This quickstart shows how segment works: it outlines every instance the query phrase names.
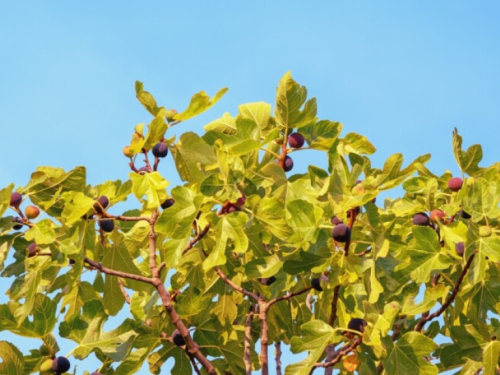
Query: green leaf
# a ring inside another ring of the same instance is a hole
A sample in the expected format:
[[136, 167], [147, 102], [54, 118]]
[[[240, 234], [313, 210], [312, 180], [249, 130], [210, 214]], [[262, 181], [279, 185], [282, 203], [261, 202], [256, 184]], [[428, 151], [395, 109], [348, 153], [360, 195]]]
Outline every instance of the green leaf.
[[333, 340], [334, 332], [332, 328], [326, 323], [320, 320], [313, 320], [302, 325], [301, 328], [303, 337], [293, 337], [291, 341], [291, 350], [293, 353], [297, 353], [305, 351], [309, 351], [307, 358], [300, 362], [295, 364], [288, 365], [285, 370], [285, 375], [308, 375], [313, 365], [319, 360], [325, 349]]
[[255, 211], [255, 218], [259, 220], [272, 234], [282, 240], [287, 240], [293, 232], [291, 228], [289, 227], [285, 218], [285, 212], [282, 203], [276, 198], [263, 198]]
[[214, 247], [210, 251], [209, 255], [202, 265], [205, 272], [211, 269], [215, 266], [225, 264], [226, 262], [225, 252], [230, 243], [233, 245], [233, 251], [237, 253], [245, 253], [248, 247], [248, 239], [242, 227], [247, 223], [248, 219], [247, 215], [242, 212], [237, 212], [232, 214], [223, 216], [218, 222], [214, 229], [214, 235], [216, 243]]
[[263, 102], [258, 102], [254, 103], [249, 103], [241, 105], [238, 108], [241, 117], [245, 119], [249, 119], [254, 121], [257, 126], [262, 130], [266, 129], [268, 126], [270, 121], [271, 105], [267, 103]]
[[172, 344], [165, 343], [162, 348], [158, 351], [151, 354], [148, 360], [149, 366], [151, 373], [156, 374], [160, 374], [161, 369], [164, 365], [167, 360], [172, 357], [175, 359], [175, 364], [170, 374], [177, 375], [191, 375], [192, 373], [191, 365], [190, 361], [185, 352], [181, 349]]
[[9, 207], [10, 205], [10, 198], [14, 188], [14, 184], [12, 183], [7, 186], [7, 187], [0, 190], [0, 217], [2, 216]]
[[265, 278], [270, 277], [274, 275], [282, 268], [283, 264], [277, 255], [269, 256], [258, 258], [252, 260], [245, 265], [245, 277], [249, 280], [259, 278]]
[[218, 319], [222, 327], [226, 327], [231, 326], [237, 316], [237, 307], [233, 299], [232, 295], [220, 295], [212, 311], [213, 313]]
[[214, 131], [230, 135], [236, 133], [236, 125], [235, 118], [231, 116], [227, 111], [221, 118], [215, 120], [204, 126], [205, 132]]
[[210, 172], [205, 172], [206, 166], [212, 165], [217, 162], [213, 148], [210, 146], [201, 138], [196, 133], [188, 132], [182, 135], [177, 143], [169, 147], [175, 161], [177, 170], [181, 179], [192, 183], [201, 182]]
[[132, 181], [132, 191], [139, 201], [143, 201], [142, 198], [146, 195], [147, 208], [158, 208], [164, 199], [166, 199], [166, 194], [165, 190], [168, 185], [169, 187], [169, 182], [162, 177], [158, 172], [154, 172], [142, 174], [132, 172], [128, 175]]
[[365, 332], [363, 336], [363, 343], [370, 346], [378, 346], [382, 345], [381, 339], [386, 336], [388, 332], [392, 329], [395, 320], [400, 310], [400, 305], [396, 302], [392, 302], [385, 305], [383, 314], [379, 314], [376, 308], [365, 301], [364, 305], [366, 321], [370, 324], [365, 328]]
[[288, 134], [290, 134], [292, 128], [300, 128], [315, 120], [316, 112], [317, 111], [315, 97], [306, 102], [307, 92], [306, 88], [300, 85], [292, 79], [290, 72], [287, 72], [281, 79], [277, 88], [276, 97], [275, 117], [278, 124], [285, 129], [289, 129]]
[[92, 351], [99, 350], [116, 361], [121, 361], [126, 358], [131, 345], [131, 342], [137, 335], [132, 325], [130, 320], [126, 320], [117, 328], [108, 332], [103, 332], [103, 326], [107, 319], [102, 303], [96, 300], [92, 300], [84, 305], [81, 313], [75, 314], [60, 325], [60, 336], [74, 341], [79, 345], [73, 351], [73, 355], [78, 359], [85, 359]]
[[301, 128], [300, 132], [304, 137], [310, 147], [317, 150], [328, 151], [333, 145], [340, 134], [343, 126], [340, 122], [332, 122], [327, 120], [323, 120], [316, 123], [312, 123]]
[[70, 226], [82, 219], [82, 217], [91, 209], [95, 202], [94, 200], [88, 197], [82, 192], [68, 192], [63, 195], [63, 199], [67, 202], [66, 203], [62, 212], [62, 216], [65, 220], [66, 225]]
[[313, 268], [318, 267], [324, 264], [329, 258], [329, 254], [313, 254], [309, 252], [301, 251], [294, 258], [286, 260], [283, 267], [284, 271], [292, 275], [296, 275], [302, 272], [310, 272]]
[[384, 343], [387, 347], [387, 357], [383, 360], [385, 371], [390, 374], [421, 375], [433, 375], [438, 373], [438, 368], [430, 362], [426, 361], [423, 357], [428, 355], [438, 347], [432, 340], [417, 332], [408, 332], [401, 337], [397, 342], [393, 343], [390, 337], [384, 338]]
[[291, 241], [296, 243], [301, 246], [309, 246], [305, 244], [315, 243], [316, 233], [323, 216], [323, 210], [319, 207], [307, 201], [301, 199], [297, 199], [288, 203], [286, 209], [286, 215], [287, 223], [293, 231], [293, 235], [288, 239]]
[[3, 362], [0, 363], [0, 374], [19, 375], [23, 374], [24, 364], [24, 360], [22, 354], [17, 347], [5, 341], [0, 341], [0, 357], [2, 358]]
[[369, 155], [373, 154], [377, 149], [370, 143], [366, 137], [355, 133], [350, 133], [345, 136], [343, 140], [345, 152], [350, 153], [365, 154]]
[[482, 160], [483, 154], [482, 149], [480, 145], [471, 145], [466, 152], [462, 150], [462, 137], [458, 133], [456, 127], [453, 132], [453, 149], [454, 155], [458, 165], [463, 172], [473, 176], [477, 174], [480, 170], [478, 163]]
[[174, 116], [174, 120], [179, 121], [184, 121], [200, 114], [207, 110], [220, 100], [222, 97], [228, 90], [227, 88], [223, 88], [218, 91], [212, 99], [203, 91], [198, 93], [193, 96], [189, 105], [187, 109], [180, 113]]
[[25, 233], [25, 239], [29, 241], [34, 241], [39, 245], [52, 244], [55, 240], [55, 232], [53, 228], [54, 224], [51, 219], [44, 219], [39, 221]]
[[499, 358], [500, 358], [500, 341], [493, 341], [487, 345], [484, 349], [483, 358], [484, 374], [495, 374], [497, 371]]
[[136, 96], [140, 103], [154, 116], [156, 116], [159, 110], [156, 101], [152, 95], [148, 92], [147, 91], [143, 91], [143, 83], [139, 81], [136, 81], [135, 86], [136, 92]]

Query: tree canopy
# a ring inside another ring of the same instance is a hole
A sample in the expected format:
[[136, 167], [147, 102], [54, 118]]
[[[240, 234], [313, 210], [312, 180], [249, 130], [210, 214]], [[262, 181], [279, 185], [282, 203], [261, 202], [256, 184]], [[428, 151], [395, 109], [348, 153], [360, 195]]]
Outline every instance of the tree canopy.
[[[88, 372], [117, 375], [135, 374], [146, 361], [152, 374], [159, 374], [167, 359], [175, 358], [172, 374], [264, 374], [306, 375], [316, 373], [411, 375], [436, 374], [453, 369], [458, 374], [496, 374], [499, 365], [500, 251], [499, 229], [500, 163], [481, 168], [482, 150], [479, 144], [463, 150], [461, 137], [455, 128], [451, 146], [462, 175], [434, 174], [425, 166], [431, 155], [423, 155], [404, 166], [402, 154], [392, 154], [381, 167], [372, 166], [370, 156], [377, 150], [366, 137], [352, 132], [344, 133], [342, 123], [318, 118], [315, 98], [307, 99], [307, 90], [286, 73], [277, 85], [275, 106], [261, 102], [240, 105], [236, 117], [228, 113], [204, 126], [205, 134], [186, 131], [178, 139], [168, 131], [214, 106], [228, 89], [219, 90], [212, 98], [203, 91], [194, 95], [185, 111], [179, 112], [160, 106], [140, 81], [135, 85], [137, 99], [153, 117], [147, 127], [140, 123], [133, 130], [130, 144], [123, 151], [131, 171], [124, 179], [89, 186], [84, 165], [70, 171], [41, 165], [26, 186], [9, 185], [0, 190], [0, 266], [2, 277], [15, 277], [7, 291], [10, 301], [0, 307], [0, 330], [35, 339], [29, 354], [24, 354], [12, 343], [0, 340], [0, 374], [47, 374], [71, 372], [76, 362], [94, 353], [103, 365]], [[307, 150], [328, 161], [327, 171], [313, 164], [296, 174], [292, 160]], [[171, 187], [160, 160], [171, 156], [183, 185]], [[67, 370], [54, 331], [75, 343]], [[306, 358], [281, 369], [281, 346], [289, 346], [292, 353], [307, 353]], [[114, 330], [107, 331], [102, 326], [125, 308], [129, 316]], [[115, 216], [107, 211], [131, 198], [136, 208]], [[378, 193], [399, 187], [402, 196], [379, 201]], [[270, 345], [276, 358], [276, 368], [269, 368]]]

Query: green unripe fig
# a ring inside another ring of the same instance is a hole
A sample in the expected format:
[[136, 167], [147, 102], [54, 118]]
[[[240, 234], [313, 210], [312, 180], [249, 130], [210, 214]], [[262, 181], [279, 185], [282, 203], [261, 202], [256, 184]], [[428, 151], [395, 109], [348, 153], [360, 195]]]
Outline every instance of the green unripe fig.
[[284, 141], [284, 136], [281, 132], [275, 140], [276, 143], [280, 145], [282, 145]]
[[488, 226], [481, 226], [479, 229], [479, 233], [480, 237], [490, 237], [492, 234], [492, 228]]
[[167, 121], [170, 122], [174, 121], [174, 116], [178, 114], [178, 112], [174, 109], [168, 109], [170, 110], [166, 110], [165, 115]]
[[40, 367], [40, 371], [43, 372], [51, 371], [52, 369], [53, 360], [51, 359], [47, 359]]

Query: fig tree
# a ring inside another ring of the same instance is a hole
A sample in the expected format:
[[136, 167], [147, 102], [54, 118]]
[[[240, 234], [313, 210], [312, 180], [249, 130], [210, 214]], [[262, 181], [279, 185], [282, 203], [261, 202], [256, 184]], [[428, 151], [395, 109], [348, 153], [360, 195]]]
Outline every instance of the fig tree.
[[166, 209], [169, 208], [174, 205], [175, 201], [173, 198], [167, 198], [161, 205], [162, 209]]
[[100, 228], [105, 232], [112, 232], [114, 228], [114, 221], [110, 219], [106, 219], [98, 221]]
[[70, 363], [68, 359], [64, 357], [61, 356], [54, 359], [52, 363], [52, 370], [56, 372], [57, 374], [61, 374], [67, 372], [70, 368]]
[[178, 329], [174, 330], [171, 336], [172, 339], [174, 344], [178, 346], [182, 346], [186, 345], [185, 339], [184, 339], [182, 335]]
[[332, 231], [332, 236], [335, 241], [344, 243], [345, 242], [349, 241], [351, 236], [351, 230], [348, 225], [343, 224], [339, 224], [334, 227]]
[[99, 197], [93, 207], [96, 213], [101, 213], [108, 207], [109, 203], [109, 199], [105, 196], [103, 195]]
[[414, 215], [412, 221], [413, 225], [422, 226], [428, 226], [429, 224], [429, 218], [427, 214], [421, 212]]
[[455, 244], [455, 249], [458, 256], [462, 257], [464, 253], [465, 249], [465, 245], [464, 242], [460, 242]]
[[463, 185], [463, 181], [462, 179], [458, 177], [453, 177], [455, 178], [451, 178], [448, 182], [448, 186], [453, 192], [457, 192], [461, 189]]
[[22, 201], [22, 196], [21, 194], [17, 192], [13, 192], [11, 195], [10, 200], [10, 206], [17, 208], [19, 208], [20, 205]]
[[288, 142], [289, 146], [295, 149], [297, 149], [301, 148], [304, 144], [305, 141], [303, 136], [299, 133], [291, 133], [288, 138]]
[[28, 205], [25, 209], [25, 214], [28, 219], [34, 219], [39, 216], [40, 212], [39, 208], [33, 205]]
[[159, 142], [153, 147], [152, 152], [155, 157], [162, 158], [166, 157], [168, 153], [168, 146], [163, 142]]

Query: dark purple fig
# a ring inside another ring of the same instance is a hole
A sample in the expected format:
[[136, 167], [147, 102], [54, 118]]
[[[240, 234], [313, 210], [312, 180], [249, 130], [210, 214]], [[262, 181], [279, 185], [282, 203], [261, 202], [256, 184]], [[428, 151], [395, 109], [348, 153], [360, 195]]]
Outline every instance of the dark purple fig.
[[56, 372], [57, 374], [61, 374], [66, 372], [69, 371], [70, 367], [70, 363], [68, 359], [64, 357], [61, 356], [54, 359], [52, 365], [52, 370]]
[[291, 133], [288, 138], [288, 142], [289, 146], [295, 149], [297, 149], [301, 148], [304, 144], [305, 141], [303, 136], [299, 133]]
[[37, 244], [33, 242], [34, 243], [30, 243], [27, 248], [28, 252], [28, 257], [34, 257], [37, 253]]
[[237, 211], [241, 211], [241, 208], [232, 204], [228, 207], [228, 208], [227, 212], [230, 213], [236, 212]]
[[239, 197], [235, 203], [236, 206], [240, 207], [244, 206], [244, 205], [246, 201], [246, 195], [244, 193], [240, 193], [242, 194], [240, 198]]
[[336, 225], [343, 224], [343, 220], [342, 222], [337, 216], [333, 216], [331, 219], [331, 223], [334, 225]]
[[163, 142], [159, 142], [153, 147], [152, 152], [155, 157], [162, 158], [166, 157], [168, 153], [168, 146]]
[[349, 321], [347, 329], [358, 331], [362, 333], [363, 333], [366, 326], [367, 326], [367, 322], [363, 319], [359, 318], [354, 318]]
[[459, 215], [463, 218], [466, 219], [470, 219], [471, 217], [471, 215], [470, 215], [462, 209], [459, 211]]
[[414, 215], [412, 221], [413, 225], [422, 226], [428, 226], [429, 224], [429, 218], [427, 214], [422, 212]]
[[106, 219], [98, 221], [100, 228], [105, 232], [112, 232], [114, 228], [114, 221], [110, 219]]
[[348, 210], [346, 215], [348, 219], [349, 218], [351, 217], [351, 211], [355, 211], [356, 215], [359, 215], [361, 211], [361, 208], [358, 206], [351, 210]]
[[182, 346], [186, 345], [185, 339], [184, 339], [182, 335], [178, 329], [177, 329], [172, 333], [171, 337], [173, 341], [174, 344], [178, 346]]
[[460, 242], [455, 244], [455, 249], [458, 256], [462, 257], [465, 251], [465, 246], [464, 242]]
[[448, 182], [448, 186], [453, 192], [457, 192], [461, 189], [463, 185], [463, 181], [462, 179], [458, 177], [453, 177], [455, 178], [451, 178]]
[[288, 172], [292, 170], [294, 165], [292, 158], [288, 156], [286, 156], [284, 162], [284, 164], [283, 168], [285, 172]]
[[167, 198], [161, 205], [162, 209], [166, 209], [169, 208], [174, 205], [175, 201], [173, 198]]
[[94, 203], [93, 207], [96, 213], [102, 213], [109, 205], [109, 200], [106, 196], [102, 195], [97, 199], [96, 203]]
[[15, 192], [11, 194], [10, 201], [10, 206], [17, 208], [19, 208], [20, 205], [22, 201], [22, 196], [20, 193], [16, 192]]
[[311, 285], [313, 289], [320, 292], [324, 290], [323, 289], [321, 286], [321, 279], [319, 278], [313, 278], [311, 281]]
[[276, 281], [276, 277], [272, 276], [268, 278], [267, 277], [266, 284], [268, 286], [269, 286], [275, 282]]
[[332, 231], [332, 236], [335, 241], [344, 243], [345, 242], [349, 241], [351, 236], [351, 230], [348, 225], [343, 224], [339, 224], [334, 227]]
[[75, 260], [70, 258], [69, 261], [69, 265], [73, 265], [77, 262]]
[[24, 226], [21, 224], [25, 222], [19, 217], [15, 217], [11, 220], [14, 222], [19, 224], [15, 224], [13, 227], [14, 230], [19, 230]]

